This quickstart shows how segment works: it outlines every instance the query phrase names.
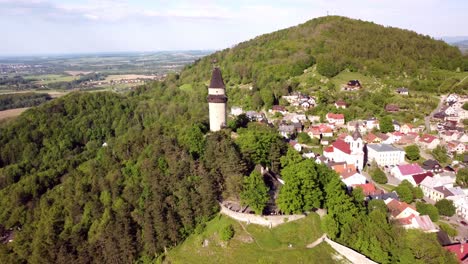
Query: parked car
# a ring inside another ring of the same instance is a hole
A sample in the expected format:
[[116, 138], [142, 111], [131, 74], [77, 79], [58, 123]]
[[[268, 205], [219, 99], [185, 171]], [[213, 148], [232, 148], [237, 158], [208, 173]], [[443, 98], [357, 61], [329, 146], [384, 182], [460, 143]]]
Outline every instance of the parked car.
[[464, 221], [460, 221], [461, 224], [465, 226], [468, 226], [468, 223]]

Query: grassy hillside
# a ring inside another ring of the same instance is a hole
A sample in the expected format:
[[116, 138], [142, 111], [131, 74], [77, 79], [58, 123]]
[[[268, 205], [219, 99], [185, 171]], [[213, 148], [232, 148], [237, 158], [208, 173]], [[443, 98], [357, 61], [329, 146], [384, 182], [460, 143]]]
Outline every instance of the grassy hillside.
[[[326, 244], [322, 244], [312, 249], [307, 249], [306, 245], [311, 243], [320, 237], [323, 233], [320, 229], [320, 220], [317, 214], [312, 214], [307, 217], [298, 221], [289, 223], [270, 229], [256, 225], [248, 225], [242, 224], [224, 216], [219, 216], [207, 223], [205, 230], [200, 234], [195, 234], [191, 236], [182, 244], [170, 251], [167, 255], [163, 257], [163, 263], [337, 263], [340, 257], [337, 253]], [[231, 224], [233, 225], [235, 229], [235, 236], [228, 242], [223, 242], [219, 237], [219, 231], [225, 226]], [[208, 245], [203, 248], [203, 241], [208, 241]], [[288, 247], [290, 243], [293, 247]]]

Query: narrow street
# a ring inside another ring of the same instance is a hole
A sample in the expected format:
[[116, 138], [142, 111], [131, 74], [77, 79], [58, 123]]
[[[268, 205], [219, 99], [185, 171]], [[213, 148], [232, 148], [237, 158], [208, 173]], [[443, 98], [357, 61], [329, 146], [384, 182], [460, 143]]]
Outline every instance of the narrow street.
[[440, 98], [439, 104], [438, 105], [429, 115], [425, 117], [425, 121], [426, 131], [429, 132], [431, 131], [430, 126], [430, 121], [432, 117], [433, 117], [435, 113], [439, 112], [443, 104], [444, 103], [447, 96], [448, 95], [442, 95]]

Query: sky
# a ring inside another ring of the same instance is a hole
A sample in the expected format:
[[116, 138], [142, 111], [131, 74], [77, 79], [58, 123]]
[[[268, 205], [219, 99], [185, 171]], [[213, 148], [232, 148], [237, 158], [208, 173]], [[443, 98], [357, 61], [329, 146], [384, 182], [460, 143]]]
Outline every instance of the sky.
[[437, 38], [444, 36], [468, 36], [468, 1], [464, 0], [361, 0], [357, 1], [343, 0], [282, 0], [276, 1], [254, 0], [118, 0], [0, 0], [0, 55], [62, 54], [73, 53], [178, 50], [217, 50], [227, 48], [256, 36], [299, 24], [311, 19], [327, 15], [338, 15], [370, 21], [383, 25], [408, 29]]

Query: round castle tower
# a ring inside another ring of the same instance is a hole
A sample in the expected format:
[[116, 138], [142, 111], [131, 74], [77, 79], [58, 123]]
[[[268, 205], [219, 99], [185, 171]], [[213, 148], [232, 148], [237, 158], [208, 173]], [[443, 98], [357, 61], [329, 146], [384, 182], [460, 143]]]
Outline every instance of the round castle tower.
[[225, 85], [222, 76], [221, 71], [218, 66], [213, 69], [210, 85], [208, 91], [208, 95], [207, 99], [209, 104], [209, 114], [210, 130], [214, 132], [214, 131], [218, 131], [222, 128], [226, 126], [226, 108], [227, 98], [225, 94]]

